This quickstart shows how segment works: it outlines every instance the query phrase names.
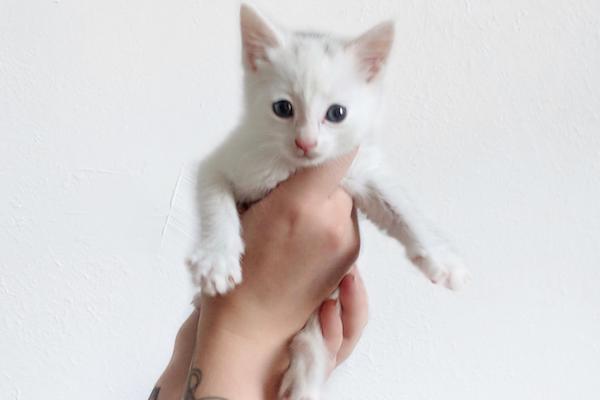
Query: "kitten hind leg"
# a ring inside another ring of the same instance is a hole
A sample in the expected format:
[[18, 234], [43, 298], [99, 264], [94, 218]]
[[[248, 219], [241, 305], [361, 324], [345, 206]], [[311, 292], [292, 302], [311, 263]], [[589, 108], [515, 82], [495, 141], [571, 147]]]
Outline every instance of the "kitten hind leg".
[[318, 400], [326, 379], [327, 371], [328, 354], [322, 334], [318, 312], [314, 312], [311, 316], [304, 328], [296, 335], [292, 341], [290, 348], [291, 355], [288, 369], [285, 373], [282, 380], [279, 392], [279, 400]]

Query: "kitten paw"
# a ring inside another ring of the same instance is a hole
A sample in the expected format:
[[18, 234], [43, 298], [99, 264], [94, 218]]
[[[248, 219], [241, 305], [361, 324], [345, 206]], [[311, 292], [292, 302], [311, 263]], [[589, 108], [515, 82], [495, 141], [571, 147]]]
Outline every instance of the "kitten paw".
[[295, 374], [288, 370], [284, 376], [280, 387], [279, 400], [319, 400], [319, 390], [316, 388], [311, 388], [298, 382], [298, 377], [293, 375]]
[[454, 290], [460, 290], [466, 286], [472, 281], [472, 277], [469, 271], [466, 268], [462, 267], [461, 268], [457, 268], [451, 271], [450, 275], [447, 279], [445, 284], [449, 289]]
[[210, 296], [223, 295], [232, 289], [242, 281], [242, 273], [238, 254], [223, 254], [204, 251], [201, 249], [195, 252], [187, 261], [188, 266], [192, 275], [192, 279], [195, 285], [199, 286], [202, 294], [206, 294]]
[[440, 250], [427, 251], [422, 255], [417, 256], [412, 259], [413, 263], [418, 266], [425, 275], [435, 284], [440, 284], [452, 290], [460, 290], [471, 281], [471, 275], [464, 265], [462, 259], [454, 252], [446, 249]]
[[328, 359], [328, 354], [323, 339], [320, 325], [317, 314], [313, 314], [307, 324], [300, 333], [295, 336], [290, 346], [291, 357], [289, 366], [282, 379], [279, 390], [279, 400], [319, 400], [321, 391], [326, 377], [326, 366]]

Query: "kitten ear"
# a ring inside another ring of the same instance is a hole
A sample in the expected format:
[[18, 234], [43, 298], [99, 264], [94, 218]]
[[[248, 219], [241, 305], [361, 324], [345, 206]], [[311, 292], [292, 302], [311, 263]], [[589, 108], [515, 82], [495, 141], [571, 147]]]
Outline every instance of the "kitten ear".
[[387, 21], [377, 25], [348, 43], [346, 47], [355, 53], [359, 62], [359, 67], [366, 77], [367, 83], [375, 78], [387, 61], [392, 45], [394, 38], [394, 21]]
[[262, 17], [253, 8], [246, 4], [242, 4], [240, 10], [240, 20], [242, 40], [242, 51], [243, 65], [256, 72], [257, 68], [257, 60], [268, 61], [267, 54], [267, 49], [278, 47], [281, 43], [280, 35], [276, 31], [274, 27]]

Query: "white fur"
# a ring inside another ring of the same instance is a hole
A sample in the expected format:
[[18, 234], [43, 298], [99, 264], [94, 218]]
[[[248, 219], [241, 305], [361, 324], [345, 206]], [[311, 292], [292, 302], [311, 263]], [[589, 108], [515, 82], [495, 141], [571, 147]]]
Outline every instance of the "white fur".
[[[466, 282], [469, 276], [460, 259], [447, 243], [433, 230], [413, 207], [405, 194], [386, 173], [372, 139], [380, 121], [382, 76], [393, 38], [393, 25], [389, 22], [381, 24], [355, 39], [348, 40], [317, 33], [294, 33], [275, 27], [248, 6], [242, 5], [241, 12], [243, 52], [242, 56], [245, 73], [245, 113], [239, 125], [215, 151], [200, 165], [198, 198], [201, 220], [201, 239], [198, 249], [189, 260], [194, 282], [208, 295], [224, 294], [241, 281], [240, 258], [244, 251], [237, 205], [258, 200], [298, 169], [319, 164], [340, 156], [360, 145], [358, 153], [342, 185], [353, 197], [358, 208], [373, 222], [404, 245], [408, 257], [432, 281], [456, 290]], [[303, 330], [294, 339], [291, 349], [291, 365], [282, 381], [281, 394], [292, 400], [317, 400], [325, 377], [325, 364], [327, 357], [317, 314], [314, 314]], [[284, 98], [294, 105], [294, 118], [280, 119], [272, 112], [271, 103]], [[327, 108], [334, 103], [344, 105], [348, 112], [345, 120], [336, 124], [323, 119]], [[317, 146], [306, 158], [294, 143], [295, 138], [317, 140]]]

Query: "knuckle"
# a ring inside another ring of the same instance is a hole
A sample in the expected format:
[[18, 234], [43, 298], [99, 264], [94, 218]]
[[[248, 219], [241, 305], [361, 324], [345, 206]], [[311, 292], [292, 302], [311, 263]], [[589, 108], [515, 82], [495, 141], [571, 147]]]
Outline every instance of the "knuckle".
[[325, 242], [328, 248], [333, 251], [337, 252], [344, 249], [345, 243], [345, 231], [343, 225], [331, 224], [324, 229]]
[[338, 188], [338, 201], [340, 206], [347, 210], [350, 210], [353, 206], [353, 198], [344, 190], [340, 188], [339, 190]]
[[360, 241], [354, 222], [346, 217], [346, 218], [339, 218], [329, 219], [320, 222], [323, 226], [323, 242], [327, 250], [340, 256], [350, 265], [358, 258], [360, 247]]
[[295, 224], [298, 220], [304, 219], [310, 214], [308, 206], [305, 203], [295, 202], [287, 206], [285, 213], [287, 219], [291, 224]]

